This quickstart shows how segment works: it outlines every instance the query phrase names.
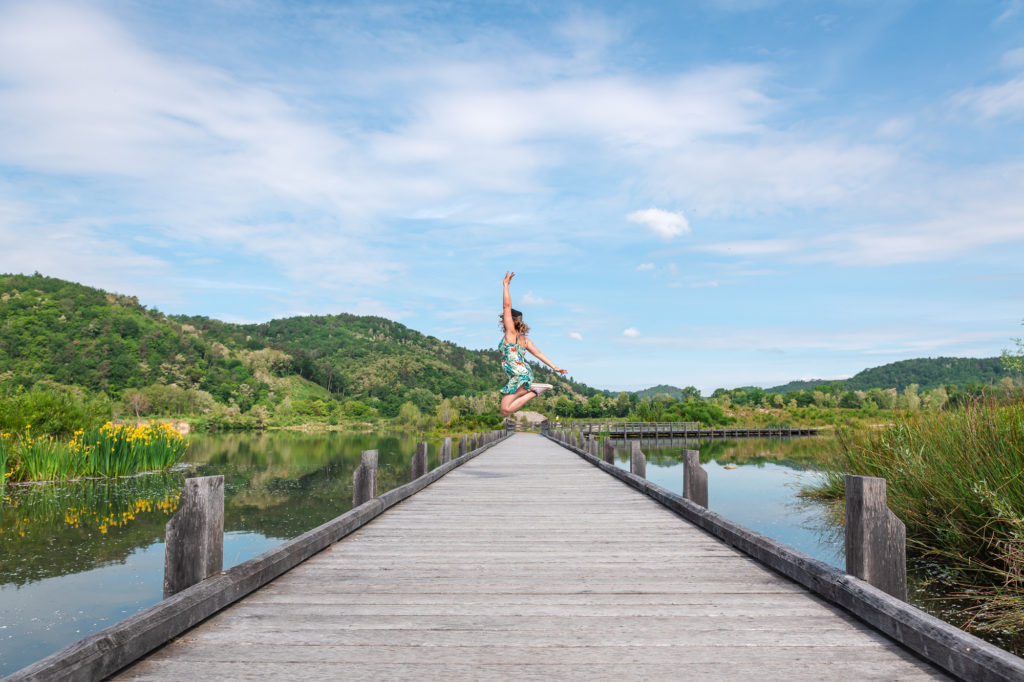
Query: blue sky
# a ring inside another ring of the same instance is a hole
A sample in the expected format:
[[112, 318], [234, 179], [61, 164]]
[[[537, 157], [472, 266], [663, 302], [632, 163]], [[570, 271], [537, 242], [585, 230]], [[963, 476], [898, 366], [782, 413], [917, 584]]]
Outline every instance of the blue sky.
[[542, 350], [579, 380], [616, 391], [664, 383], [713, 388], [848, 376], [864, 368], [914, 356], [994, 356], [1019, 334], [1024, 301], [1024, 1], [836, 2], [725, 0], [656, 3], [462, 2], [13, 2], [0, 0], [0, 272], [40, 272], [128, 294], [159, 310], [243, 321], [338, 312], [378, 314], [473, 349], [497, 345], [502, 275], [514, 269], [513, 294]]

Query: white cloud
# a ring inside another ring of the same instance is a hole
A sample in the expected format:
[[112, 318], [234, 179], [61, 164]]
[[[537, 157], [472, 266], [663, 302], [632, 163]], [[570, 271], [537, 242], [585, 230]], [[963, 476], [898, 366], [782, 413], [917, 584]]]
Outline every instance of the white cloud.
[[551, 301], [535, 295], [531, 289], [523, 295], [520, 300], [520, 304], [524, 306], [535, 305], [547, 305], [551, 303]]
[[637, 266], [636, 270], [641, 271], [649, 271], [655, 269], [655, 265], [652, 263], [644, 263]]
[[582, 335], [580, 333], [576, 332], [569, 332], [569, 337], [573, 339], [578, 341], [582, 341], [583, 339]]
[[973, 110], [982, 120], [1003, 117], [1013, 117], [1024, 115], [1024, 76], [1012, 79], [1002, 84], [972, 88], [958, 93], [953, 99], [954, 105]]
[[640, 336], [639, 330], [633, 327], [630, 327], [623, 330], [622, 334], [629, 338], [636, 338]]
[[1013, 69], [1024, 68], [1024, 47], [1012, 49], [1004, 53], [1001, 59], [1001, 63], [1005, 68]]
[[759, 240], [740, 240], [696, 245], [691, 248], [697, 251], [744, 257], [780, 254], [795, 251], [799, 246], [799, 241], [786, 239], [761, 239]]
[[634, 211], [626, 216], [628, 221], [645, 225], [656, 235], [667, 240], [690, 233], [690, 226], [682, 212], [671, 212], [652, 207], [648, 209]]

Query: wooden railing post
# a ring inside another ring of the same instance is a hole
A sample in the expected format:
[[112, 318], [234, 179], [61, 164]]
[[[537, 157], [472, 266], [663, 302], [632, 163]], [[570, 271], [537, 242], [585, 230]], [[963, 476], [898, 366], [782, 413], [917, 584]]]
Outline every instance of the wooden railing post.
[[428, 453], [428, 442], [418, 442], [416, 451], [412, 458], [412, 472], [411, 477], [414, 481], [427, 473]]
[[847, 572], [859, 578], [897, 598], [905, 601], [907, 597], [906, 574], [906, 536], [905, 525], [888, 509], [886, 494], [886, 479], [873, 477], [846, 475], [845, 480], [846, 501], [845, 522], [846, 528], [845, 547]]
[[470, 435], [470, 451], [475, 450], [479, 447], [478, 442], [478, 436], [475, 432]]
[[592, 456], [597, 458], [598, 454], [598, 445], [596, 436], [591, 432], [588, 436], [588, 453]]
[[463, 434], [459, 440], [458, 451], [458, 456], [461, 457], [466, 454], [467, 450], [467, 435]]
[[353, 508], [377, 496], [377, 484], [378, 450], [362, 450], [360, 464], [353, 473]]
[[544, 419], [540, 424], [540, 430], [542, 435], [546, 435], [550, 436], [551, 431], [550, 424], [550, 420]]
[[165, 528], [165, 565], [163, 595], [167, 598], [221, 571], [223, 566], [224, 504], [224, 479], [222, 475], [186, 479], [180, 506]]
[[512, 418], [508, 418], [505, 422], [505, 434], [511, 434], [516, 432], [517, 426], [517, 422]]
[[683, 497], [705, 508], [708, 508], [708, 484], [707, 473], [700, 465], [698, 450], [684, 450], [684, 466]]
[[614, 448], [611, 441], [611, 435], [609, 431], [609, 435], [605, 439], [603, 445], [603, 457], [604, 461], [610, 464], [614, 464]]
[[444, 464], [450, 462], [452, 458], [452, 441], [451, 437], [446, 437], [442, 444], [440, 452], [440, 464]]
[[640, 442], [637, 440], [631, 442], [631, 446], [630, 469], [633, 474], [646, 479], [646, 458], [640, 447]]

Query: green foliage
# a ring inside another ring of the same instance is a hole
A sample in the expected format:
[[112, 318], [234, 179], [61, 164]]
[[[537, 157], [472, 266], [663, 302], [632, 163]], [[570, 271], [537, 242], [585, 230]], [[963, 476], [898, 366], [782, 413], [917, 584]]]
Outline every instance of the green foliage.
[[1004, 350], [1001, 356], [1001, 360], [1005, 368], [1012, 372], [1024, 374], [1024, 339], [1019, 337], [1012, 339], [1017, 347], [1015, 352]]
[[101, 427], [77, 431], [68, 442], [46, 435], [35, 437], [29, 424], [21, 434], [9, 433], [0, 434], [0, 459], [4, 460], [13, 481], [45, 481], [87, 477], [113, 477], [169, 468], [183, 457], [187, 444], [179, 434], [166, 424], [118, 425], [107, 423]]
[[[867, 432], [841, 432], [841, 453], [820, 485], [805, 494], [841, 500], [844, 494], [844, 474], [854, 474], [886, 478], [889, 506], [907, 526], [908, 542], [920, 552], [946, 563], [950, 570], [970, 583], [997, 584], [1003, 596], [1016, 594], [1016, 619], [999, 621], [1024, 630], [1024, 578], [1024, 554], [1021, 550], [1024, 526], [1024, 402], [1001, 406], [990, 400], [980, 400], [952, 410], [897, 414], [891, 427]], [[984, 618], [996, 618], [994, 611], [983, 614]]]
[[87, 395], [84, 391], [75, 387], [63, 386], [49, 382], [39, 382], [30, 390], [25, 390], [23, 386], [7, 384], [0, 394], [0, 431], [11, 432], [22, 432], [30, 424], [35, 433], [51, 435], [61, 438], [69, 438], [76, 430], [98, 427], [111, 417], [112, 403], [102, 394]]
[[722, 408], [714, 404], [691, 399], [685, 402], [676, 404], [672, 409], [679, 421], [687, 421], [698, 422], [703, 426], [725, 426], [735, 423], [736, 419], [727, 415]]

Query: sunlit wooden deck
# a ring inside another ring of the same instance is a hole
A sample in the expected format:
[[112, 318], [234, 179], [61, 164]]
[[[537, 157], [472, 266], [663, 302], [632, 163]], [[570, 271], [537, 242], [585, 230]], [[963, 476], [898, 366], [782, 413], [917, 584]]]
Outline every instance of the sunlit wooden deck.
[[523, 433], [495, 446], [349, 536], [125, 670], [117, 679], [533, 679], [787, 679], [947, 679], [939, 672], [861, 622], [679, 518], [670, 511], [542, 437]]

